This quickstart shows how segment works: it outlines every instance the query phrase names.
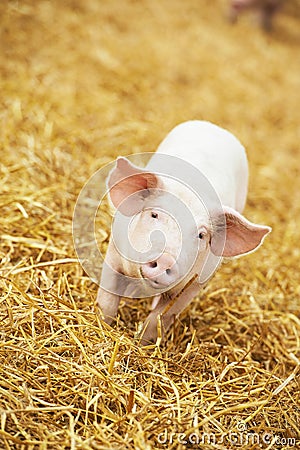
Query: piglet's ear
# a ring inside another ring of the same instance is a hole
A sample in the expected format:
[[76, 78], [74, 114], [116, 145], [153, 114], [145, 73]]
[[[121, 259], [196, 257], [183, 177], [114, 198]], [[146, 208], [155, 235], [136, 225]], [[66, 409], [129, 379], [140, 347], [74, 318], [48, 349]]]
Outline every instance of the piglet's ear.
[[119, 209], [124, 215], [132, 215], [139, 211], [142, 207], [142, 203], [147, 193], [147, 190], [160, 187], [160, 180], [155, 174], [139, 168], [130, 163], [125, 157], [119, 157], [114, 168], [110, 173], [108, 178], [107, 185], [109, 189], [110, 198], [115, 208]]
[[231, 257], [238, 256], [255, 251], [262, 243], [266, 235], [271, 232], [271, 227], [255, 224], [249, 221], [242, 215], [233, 209], [228, 207], [223, 208], [225, 218], [222, 222], [226, 224], [226, 236], [224, 240], [224, 233], [217, 230], [214, 231], [211, 241], [211, 249], [214, 254], [218, 256]]

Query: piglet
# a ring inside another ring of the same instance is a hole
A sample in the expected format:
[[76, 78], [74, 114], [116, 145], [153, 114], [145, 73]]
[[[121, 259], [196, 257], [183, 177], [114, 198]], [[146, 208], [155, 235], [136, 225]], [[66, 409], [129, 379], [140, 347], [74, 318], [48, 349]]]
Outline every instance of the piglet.
[[242, 214], [247, 194], [248, 168], [245, 150], [239, 141], [229, 132], [213, 124], [203, 121], [189, 121], [179, 125], [171, 131], [152, 155], [145, 168], [137, 167], [126, 158], [119, 157], [107, 180], [110, 200], [115, 210], [111, 236], [103, 267], [97, 299], [104, 320], [110, 324], [116, 316], [121, 296], [134, 298], [153, 297], [152, 310], [145, 321], [139, 339], [143, 345], [156, 340], [160, 328], [160, 334], [164, 333], [173, 321], [199, 292], [218, 268], [223, 258], [240, 256], [254, 251], [261, 245], [266, 235], [271, 231], [270, 227], [249, 222]]
[[274, 15], [278, 10], [282, 4], [283, 4], [284, 0], [231, 0], [229, 10], [229, 20], [234, 23], [242, 12], [248, 10], [253, 10], [257, 12], [262, 26], [265, 30], [269, 31], [272, 26], [272, 20]]

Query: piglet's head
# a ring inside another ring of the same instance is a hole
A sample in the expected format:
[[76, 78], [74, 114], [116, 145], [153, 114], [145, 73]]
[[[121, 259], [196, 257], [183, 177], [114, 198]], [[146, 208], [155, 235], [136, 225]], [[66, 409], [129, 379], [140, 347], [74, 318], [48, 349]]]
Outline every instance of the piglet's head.
[[[113, 205], [122, 215], [130, 218], [127, 227], [119, 227], [117, 234], [121, 255], [126, 256], [127, 260], [123, 267], [126, 275], [144, 278], [154, 289], [165, 289], [171, 287], [197, 273], [201, 282], [206, 281], [212, 274], [218, 265], [216, 261], [224, 257], [240, 256], [255, 250], [261, 245], [265, 236], [272, 230], [268, 227], [252, 223], [235, 210], [222, 204], [219, 209], [208, 212], [209, 207], [205, 208], [193, 190], [176, 183], [168, 184], [165, 178], [150, 171], [136, 167], [125, 158], [118, 158], [115, 168], [111, 172], [108, 179], [108, 185], [110, 198]], [[210, 259], [212, 266], [205, 270], [204, 266]], [[126, 250], [122, 245], [123, 241], [127, 246]]]

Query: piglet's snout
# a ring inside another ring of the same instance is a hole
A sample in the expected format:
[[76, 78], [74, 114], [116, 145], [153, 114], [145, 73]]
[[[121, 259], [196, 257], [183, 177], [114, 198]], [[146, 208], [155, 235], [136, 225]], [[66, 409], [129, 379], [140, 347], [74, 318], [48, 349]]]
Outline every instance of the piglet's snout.
[[168, 286], [173, 283], [178, 279], [179, 273], [178, 266], [176, 261], [174, 257], [167, 253], [163, 253], [157, 260], [149, 262], [143, 265], [142, 271], [144, 278], [148, 279], [156, 285]]

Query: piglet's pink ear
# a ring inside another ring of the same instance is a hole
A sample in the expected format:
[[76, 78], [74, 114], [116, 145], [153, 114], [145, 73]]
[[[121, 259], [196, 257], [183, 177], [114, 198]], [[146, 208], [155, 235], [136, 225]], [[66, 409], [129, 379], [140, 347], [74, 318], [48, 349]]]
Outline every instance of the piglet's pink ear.
[[230, 257], [239, 256], [256, 250], [262, 243], [266, 235], [271, 232], [271, 227], [255, 224], [249, 221], [242, 215], [233, 209], [225, 206], [223, 209], [225, 217], [226, 229], [226, 236], [224, 240], [224, 234], [217, 231], [214, 232], [211, 241], [211, 249], [214, 254], [218, 256]]
[[[142, 203], [146, 195], [148, 189], [159, 188], [160, 181], [155, 174], [139, 168], [130, 163], [125, 157], [119, 157], [113, 170], [110, 172], [107, 183], [109, 190], [110, 198], [115, 208], [119, 209], [124, 215], [132, 215], [142, 209]], [[142, 194], [142, 190], [144, 195], [133, 195], [136, 194]]]

